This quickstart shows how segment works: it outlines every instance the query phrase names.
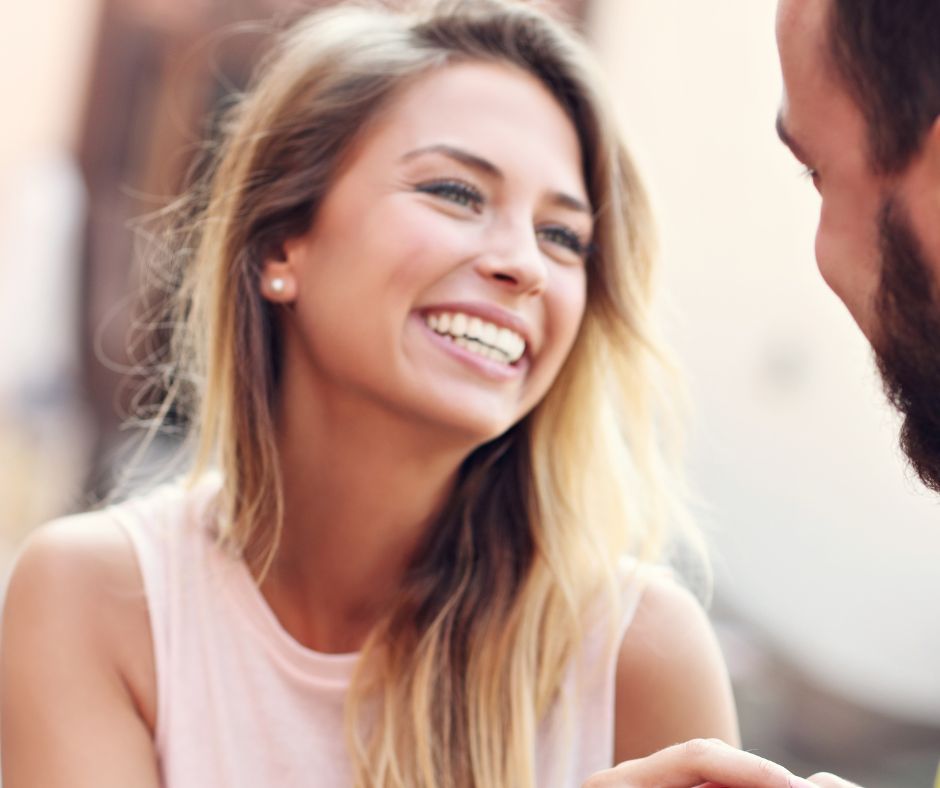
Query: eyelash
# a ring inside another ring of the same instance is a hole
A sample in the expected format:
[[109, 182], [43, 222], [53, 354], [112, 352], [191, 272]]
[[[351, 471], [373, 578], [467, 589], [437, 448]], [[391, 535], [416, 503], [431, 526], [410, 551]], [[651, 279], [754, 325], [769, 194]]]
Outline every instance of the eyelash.
[[812, 180], [814, 183], [818, 181], [819, 175], [818, 171], [808, 166], [807, 166], [802, 169], [801, 173], [801, 177], [803, 177]]
[[590, 244], [585, 242], [572, 230], [563, 226], [555, 225], [543, 227], [538, 229], [538, 233], [544, 237], [550, 242], [557, 244], [573, 252], [583, 259], [588, 256], [590, 249]]
[[416, 187], [417, 191], [441, 197], [459, 205], [472, 208], [475, 212], [479, 212], [485, 202], [485, 198], [479, 190], [467, 183], [456, 180], [441, 180], [422, 184]]
[[[420, 184], [415, 189], [420, 192], [440, 197], [462, 206], [468, 207], [479, 213], [486, 201], [482, 193], [472, 185], [460, 180], [446, 179]], [[582, 240], [577, 233], [566, 227], [559, 225], [552, 225], [537, 229], [538, 234], [546, 240], [569, 250], [583, 259], [587, 258], [591, 250], [591, 244]]]

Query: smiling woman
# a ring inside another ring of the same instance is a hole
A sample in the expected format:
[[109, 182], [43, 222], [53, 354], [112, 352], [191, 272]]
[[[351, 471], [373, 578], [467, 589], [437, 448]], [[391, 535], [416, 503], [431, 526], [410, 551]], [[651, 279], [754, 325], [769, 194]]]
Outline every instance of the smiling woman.
[[[168, 281], [177, 282], [171, 369], [162, 413], [186, 413], [196, 451], [188, 478], [111, 507], [52, 524], [29, 542], [10, 583], [3, 639], [4, 786], [410, 786], [573, 786], [621, 761], [691, 737], [738, 738], [727, 681], [708, 623], [693, 598], [648, 564], [685, 516], [658, 428], [671, 405], [665, 365], [649, 321], [652, 270], [646, 202], [584, 49], [564, 27], [523, 2], [420, 3], [418, 11], [348, 8], [308, 15], [283, 36], [225, 122], [225, 134], [205, 179], [179, 205]], [[690, 748], [642, 766], [646, 781], [610, 771], [604, 784], [695, 785], [708, 779], [688, 766], [732, 757], [715, 745]], [[747, 755], [741, 785], [787, 786], [786, 775]]]
[[[285, 242], [263, 262], [261, 277], [280, 277], [292, 285], [279, 299], [294, 304], [293, 318], [282, 323], [285, 399], [282, 417], [286, 435], [309, 440], [327, 412], [344, 410], [379, 434], [406, 433], [401, 440], [441, 442], [456, 454], [445, 462], [448, 467], [469, 448], [505, 432], [541, 401], [573, 345], [585, 306], [586, 275], [584, 254], [592, 228], [576, 132], [562, 108], [537, 78], [504, 64], [471, 62], [432, 71], [416, 80], [364, 133], [322, 202], [311, 230]], [[295, 397], [305, 404], [294, 414], [291, 407], [294, 370], [305, 369]], [[511, 365], [500, 344], [518, 356]]]

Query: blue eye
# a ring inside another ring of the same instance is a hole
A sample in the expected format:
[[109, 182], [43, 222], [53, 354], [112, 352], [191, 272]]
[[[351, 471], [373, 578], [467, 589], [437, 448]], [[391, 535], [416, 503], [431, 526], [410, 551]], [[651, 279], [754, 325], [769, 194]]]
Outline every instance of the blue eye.
[[433, 195], [465, 207], [472, 208], [476, 213], [481, 210], [485, 200], [481, 192], [469, 184], [456, 180], [441, 180], [420, 184], [415, 189], [420, 192]]
[[549, 242], [560, 246], [573, 252], [583, 259], [586, 258], [590, 250], [590, 244], [582, 240], [577, 233], [566, 227], [559, 225], [552, 225], [537, 229], [538, 235], [543, 239]]

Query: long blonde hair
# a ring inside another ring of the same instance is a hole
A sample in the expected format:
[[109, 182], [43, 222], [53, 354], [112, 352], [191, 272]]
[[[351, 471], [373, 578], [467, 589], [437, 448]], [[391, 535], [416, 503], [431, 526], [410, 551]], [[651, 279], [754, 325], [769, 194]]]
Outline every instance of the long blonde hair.
[[193, 479], [210, 465], [222, 468], [219, 538], [263, 574], [277, 550], [283, 507], [273, 424], [279, 381], [280, 338], [271, 308], [258, 292], [262, 260], [277, 243], [307, 231], [351, 143], [413, 79], [457, 61], [493, 61], [513, 65], [540, 78], [570, 117], [581, 140], [586, 185], [597, 214], [585, 314], [575, 345], [548, 395], [525, 419], [466, 457], [452, 495], [410, 568], [393, 613], [377, 627], [364, 646], [348, 701], [348, 735], [358, 786], [534, 786], [536, 727], [558, 697], [562, 675], [581, 638], [584, 611], [605, 591], [616, 600], [617, 559], [625, 553], [653, 557], [683, 511], [662, 446], [659, 425], [671, 394], [659, 384], [667, 367], [651, 329], [652, 256], [649, 213], [643, 189], [615, 127], [595, 69], [583, 45], [560, 23], [526, 3], [503, 0], [424, 2], [416, 9], [350, 6], [309, 14], [282, 36], [260, 66], [255, 81], [227, 115], [213, 166], [176, 211], [185, 217], [173, 257], [179, 282], [173, 368], [162, 410], [188, 413], [196, 454]]

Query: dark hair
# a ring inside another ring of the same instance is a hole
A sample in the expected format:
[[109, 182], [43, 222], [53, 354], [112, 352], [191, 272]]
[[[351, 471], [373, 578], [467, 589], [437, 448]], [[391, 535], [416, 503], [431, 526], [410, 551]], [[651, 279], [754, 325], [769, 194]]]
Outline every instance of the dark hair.
[[925, 136], [940, 112], [940, 0], [832, 0], [829, 30], [830, 48], [836, 70], [861, 110], [867, 123], [872, 164], [879, 172], [890, 173], [903, 170], [922, 146]]

